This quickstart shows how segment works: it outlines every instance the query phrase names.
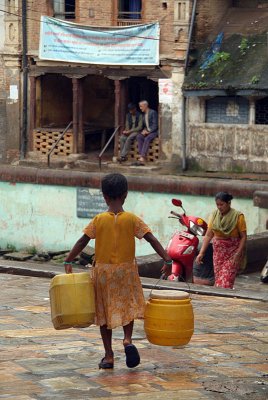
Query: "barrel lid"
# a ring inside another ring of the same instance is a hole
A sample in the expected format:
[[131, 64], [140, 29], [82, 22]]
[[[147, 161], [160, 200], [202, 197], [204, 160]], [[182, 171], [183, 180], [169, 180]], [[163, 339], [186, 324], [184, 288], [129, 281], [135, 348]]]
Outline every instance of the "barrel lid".
[[189, 298], [189, 294], [188, 293], [184, 291], [168, 290], [152, 290], [151, 295], [150, 293], [150, 298], [154, 299], [179, 300], [187, 299]]

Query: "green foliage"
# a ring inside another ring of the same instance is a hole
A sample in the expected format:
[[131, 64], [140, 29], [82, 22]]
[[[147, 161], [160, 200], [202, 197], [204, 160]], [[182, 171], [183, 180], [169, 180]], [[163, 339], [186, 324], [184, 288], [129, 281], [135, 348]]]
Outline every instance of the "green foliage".
[[240, 50], [241, 55], [245, 56], [244, 55], [246, 54], [247, 50], [249, 47], [249, 43], [247, 38], [242, 38], [240, 45], [238, 46]]
[[226, 52], [217, 52], [215, 56], [209, 67], [210, 67], [213, 72], [214, 75], [218, 77], [219, 76], [221, 75], [224, 69], [225, 69], [228, 62], [230, 60], [231, 54]]
[[189, 159], [189, 169], [196, 172], [203, 172], [204, 170], [201, 166], [195, 159], [191, 159], [190, 161]]
[[13, 245], [9, 243], [8, 242], [6, 247], [8, 251], [9, 250], [11, 252], [15, 252], [16, 251], [16, 247]]
[[35, 246], [31, 246], [27, 248], [26, 251], [28, 254], [35, 255], [37, 254], [37, 250]]
[[216, 54], [212, 64], [214, 65], [221, 64], [221, 63], [229, 60], [231, 55], [229, 54], [231, 53], [223, 52], [220, 52], [216, 53]]
[[199, 81], [196, 85], [197, 88], [205, 88], [207, 85], [207, 83], [202, 81]]
[[260, 77], [256, 75], [254, 75], [251, 80], [251, 84], [255, 84], [259, 83]]
[[232, 167], [227, 170], [227, 172], [234, 173], [239, 173], [237, 174], [244, 173], [244, 171], [243, 167], [242, 167], [238, 165], [233, 165]]

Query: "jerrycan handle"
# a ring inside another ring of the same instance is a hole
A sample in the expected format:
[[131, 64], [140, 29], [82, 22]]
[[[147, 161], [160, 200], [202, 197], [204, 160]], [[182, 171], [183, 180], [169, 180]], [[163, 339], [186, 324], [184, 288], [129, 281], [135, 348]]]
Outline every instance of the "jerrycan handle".
[[[162, 277], [160, 277], [156, 282], [154, 286], [151, 289], [149, 296], [150, 299], [151, 297], [152, 291], [156, 289], [157, 289], [161, 290], [162, 288], [161, 287], [157, 287], [157, 286], [162, 279]], [[189, 283], [181, 277], [182, 281], [187, 285], [188, 292], [189, 294], [189, 298], [192, 299], [190, 290], [191, 290]]]

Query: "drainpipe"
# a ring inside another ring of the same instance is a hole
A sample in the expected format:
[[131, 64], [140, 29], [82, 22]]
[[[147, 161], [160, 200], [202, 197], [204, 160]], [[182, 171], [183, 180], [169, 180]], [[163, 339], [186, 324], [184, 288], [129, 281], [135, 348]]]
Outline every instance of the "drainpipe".
[[22, 73], [23, 77], [22, 96], [22, 124], [21, 137], [20, 154], [20, 158], [23, 159], [25, 158], [27, 147], [27, 128], [28, 112], [27, 114], [28, 108], [28, 76], [27, 45], [27, 0], [22, 0]]
[[195, 19], [196, 10], [197, 6], [197, 0], [194, 0], [193, 5], [189, 30], [188, 41], [186, 53], [185, 64], [185, 76], [187, 76], [188, 70], [189, 55], [190, 51], [191, 44], [193, 31]]
[[186, 160], [186, 98], [183, 93], [182, 104], [182, 171], [186, 171], [187, 167]]
[[[187, 168], [186, 161], [186, 103], [186, 98], [183, 93], [182, 112], [182, 169], [184, 172]], [[186, 52], [185, 65], [185, 76], [187, 76], [188, 70], [189, 57], [191, 44], [195, 18], [197, 4], [197, 0], [194, 0], [193, 5], [190, 24], [189, 31], [187, 48]]]

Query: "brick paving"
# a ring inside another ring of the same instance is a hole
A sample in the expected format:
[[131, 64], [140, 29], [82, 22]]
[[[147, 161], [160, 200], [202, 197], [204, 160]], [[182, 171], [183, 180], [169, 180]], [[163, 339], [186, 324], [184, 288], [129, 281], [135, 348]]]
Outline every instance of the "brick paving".
[[[139, 400], [156, 399], [180, 400], [231, 399], [263, 400], [268, 398], [268, 302], [207, 296], [192, 295], [195, 317], [195, 333], [189, 345], [182, 348], [159, 347], [149, 344], [145, 337], [142, 320], [135, 324], [134, 340], [141, 354], [141, 366], [131, 370], [125, 366], [121, 329], [114, 330], [115, 367], [113, 371], [98, 370], [98, 364], [103, 354], [98, 328], [94, 326], [86, 329], [73, 329], [55, 332], [50, 321], [50, 312], [48, 295], [49, 279], [0, 274], [0, 344], [1, 348], [0, 357], [0, 399], [24, 400], [39, 399], [135, 399]], [[145, 290], [147, 296], [149, 291]]]

